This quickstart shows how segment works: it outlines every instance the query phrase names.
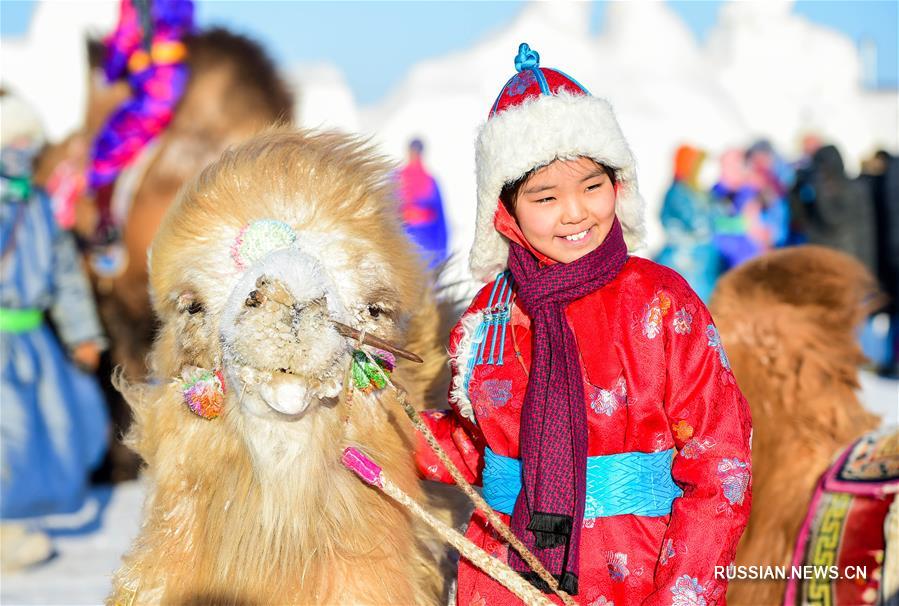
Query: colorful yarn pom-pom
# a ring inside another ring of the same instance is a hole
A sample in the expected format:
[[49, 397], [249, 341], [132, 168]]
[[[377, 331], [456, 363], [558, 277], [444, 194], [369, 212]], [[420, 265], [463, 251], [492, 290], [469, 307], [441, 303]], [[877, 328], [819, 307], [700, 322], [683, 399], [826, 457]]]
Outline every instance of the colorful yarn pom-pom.
[[297, 239], [297, 235], [293, 228], [282, 221], [271, 219], [261, 219], [253, 222], [243, 227], [231, 245], [231, 256], [237, 268], [242, 270], [248, 267], [271, 252], [279, 249], [288, 248], [295, 245]]
[[192, 412], [201, 417], [210, 420], [219, 416], [223, 410], [224, 402], [225, 385], [223, 375], [219, 369], [212, 370], [196, 368], [191, 374], [186, 372], [183, 376], [182, 390], [184, 401]]

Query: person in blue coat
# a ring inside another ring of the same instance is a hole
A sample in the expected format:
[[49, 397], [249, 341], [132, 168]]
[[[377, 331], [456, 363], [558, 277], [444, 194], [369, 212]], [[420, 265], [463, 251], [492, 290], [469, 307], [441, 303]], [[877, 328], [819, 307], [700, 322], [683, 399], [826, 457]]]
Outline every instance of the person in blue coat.
[[90, 371], [95, 371], [105, 340], [72, 236], [56, 225], [48, 196], [31, 184], [31, 165], [41, 142], [34, 117], [22, 102], [0, 92], [3, 110], [2, 143], [0, 154], [0, 351], [0, 514], [0, 557], [4, 571], [40, 562], [51, 555], [52, 547], [38, 520], [40, 516], [77, 511], [84, 504], [90, 473], [104, 455], [108, 438], [108, 420], [101, 390]]
[[767, 242], [768, 236], [762, 217], [762, 207], [757, 190], [748, 183], [747, 171], [744, 151], [737, 149], [728, 149], [719, 157], [720, 171], [719, 179], [710, 192], [712, 206], [714, 210], [713, 229], [714, 234], [712, 240], [719, 253], [721, 260], [721, 274], [761, 254], [765, 249], [762, 243]]
[[712, 210], [708, 197], [696, 184], [704, 155], [702, 151], [687, 145], [680, 146], [675, 155], [674, 180], [666, 194], [661, 213], [661, 219], [667, 243], [654, 260], [673, 269], [683, 276], [703, 301], [708, 301], [721, 268], [720, 254], [712, 242]]

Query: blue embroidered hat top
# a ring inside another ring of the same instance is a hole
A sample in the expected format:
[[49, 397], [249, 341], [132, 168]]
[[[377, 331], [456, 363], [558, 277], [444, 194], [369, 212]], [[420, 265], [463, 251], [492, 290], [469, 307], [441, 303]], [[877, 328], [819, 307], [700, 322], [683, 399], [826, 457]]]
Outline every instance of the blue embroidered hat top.
[[491, 109], [489, 116], [492, 117], [511, 106], [515, 106], [530, 98], [542, 95], [552, 95], [563, 89], [574, 94], [589, 95], [588, 90], [575, 80], [560, 70], [551, 68], [541, 67], [539, 53], [531, 48], [527, 43], [521, 43], [514, 62], [517, 73], [506, 82]]

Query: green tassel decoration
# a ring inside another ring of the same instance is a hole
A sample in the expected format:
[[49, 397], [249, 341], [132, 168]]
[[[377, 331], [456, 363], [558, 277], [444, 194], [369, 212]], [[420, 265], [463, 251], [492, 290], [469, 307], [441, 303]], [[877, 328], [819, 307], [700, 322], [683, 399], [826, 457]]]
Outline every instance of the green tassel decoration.
[[395, 359], [393, 355], [383, 350], [375, 349], [367, 356], [365, 352], [358, 350], [353, 351], [352, 379], [355, 388], [367, 393], [375, 389], [382, 389], [387, 386], [387, 381], [395, 366]]

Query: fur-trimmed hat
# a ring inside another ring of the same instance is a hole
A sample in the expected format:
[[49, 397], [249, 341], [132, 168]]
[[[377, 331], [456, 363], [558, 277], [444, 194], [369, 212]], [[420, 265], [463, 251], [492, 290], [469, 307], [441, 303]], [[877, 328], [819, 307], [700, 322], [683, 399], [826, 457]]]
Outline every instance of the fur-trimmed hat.
[[494, 228], [494, 218], [503, 186], [518, 179], [533, 169], [546, 165], [557, 159], [572, 159], [583, 156], [614, 169], [618, 186], [616, 210], [629, 249], [633, 250], [644, 244], [644, 203], [638, 189], [634, 159], [608, 101], [593, 96], [575, 80], [559, 70], [540, 67], [538, 53], [522, 43], [515, 59], [516, 74], [503, 87], [479, 133], [476, 145], [478, 204], [475, 238], [470, 255], [470, 268], [475, 279], [487, 281], [506, 268], [509, 241]]
[[44, 143], [44, 130], [39, 116], [35, 108], [17, 96], [0, 87], [0, 115], [2, 119], [0, 123], [0, 146], [6, 147], [17, 141], [21, 144], [26, 141], [28, 145], [39, 146]]

